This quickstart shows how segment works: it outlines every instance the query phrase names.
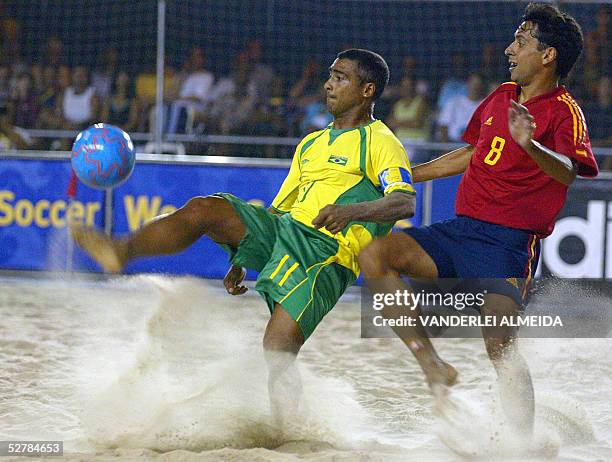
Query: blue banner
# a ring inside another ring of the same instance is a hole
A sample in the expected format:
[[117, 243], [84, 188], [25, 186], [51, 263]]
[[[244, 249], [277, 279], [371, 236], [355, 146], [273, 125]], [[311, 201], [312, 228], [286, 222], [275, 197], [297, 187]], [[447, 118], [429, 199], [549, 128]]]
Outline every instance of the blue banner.
[[[75, 248], [71, 262], [67, 228], [68, 220], [103, 229], [104, 221], [105, 194], [79, 183], [76, 197], [72, 201], [66, 196], [71, 170], [68, 160], [37, 160], [5, 159], [0, 162], [0, 268], [24, 270], [62, 270], [70, 268], [80, 271], [99, 271], [98, 267], [79, 250]], [[164, 164], [139, 162], [128, 181], [113, 191], [112, 209], [113, 215], [113, 235], [118, 236], [137, 231], [144, 224], [157, 216], [174, 211], [194, 196], [204, 196], [217, 192], [229, 192], [247, 201], [264, 206], [269, 206], [287, 173], [286, 168], [181, 164]], [[210, 278], [222, 278], [228, 268], [228, 258], [224, 251], [205, 237], [181, 254], [140, 259], [129, 264], [126, 273], [155, 272], [175, 274], [190, 274]], [[417, 214], [413, 219], [399, 222], [397, 227], [418, 226], [421, 222], [422, 208], [417, 204]], [[455, 195], [444, 188], [445, 202], [452, 204]], [[422, 186], [416, 185], [417, 197], [421, 198]]]
[[67, 261], [70, 255], [67, 226], [68, 222], [81, 223], [86, 225], [99, 227], [103, 226], [104, 210], [104, 192], [80, 186], [74, 199], [68, 198], [67, 191], [71, 175], [70, 162], [60, 160], [22, 160], [2, 159], [0, 163], [0, 268], [24, 270], [54, 270], [67, 269], [71, 264], [75, 268], [93, 270], [97, 267], [80, 252], [75, 252], [72, 261]]

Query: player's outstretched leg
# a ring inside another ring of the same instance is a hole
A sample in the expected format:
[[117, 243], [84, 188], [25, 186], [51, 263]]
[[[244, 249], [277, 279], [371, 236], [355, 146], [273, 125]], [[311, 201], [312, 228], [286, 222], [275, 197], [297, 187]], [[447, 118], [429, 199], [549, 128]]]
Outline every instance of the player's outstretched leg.
[[119, 272], [130, 260], [138, 257], [177, 253], [190, 246], [202, 236], [207, 235], [216, 242], [237, 247], [246, 232], [244, 224], [229, 202], [222, 197], [210, 196], [192, 198], [181, 208], [172, 213], [159, 217], [148, 223], [140, 230], [126, 237], [118, 239], [109, 237], [98, 231], [77, 226], [71, 226], [71, 233], [75, 242], [94, 258], [106, 272]]
[[[433, 260], [413, 238], [405, 234], [398, 233], [376, 240], [363, 250], [359, 257], [359, 262], [368, 286], [373, 293], [384, 293], [391, 294], [399, 291], [411, 290], [409, 286], [401, 280], [400, 273], [415, 278], [435, 279], [438, 275], [437, 269]], [[421, 313], [418, 306], [412, 309], [402, 306], [386, 306], [382, 311], [383, 316], [389, 319], [398, 319], [402, 316], [411, 316], [415, 321], [415, 326], [393, 327], [394, 331], [412, 352], [422, 368], [432, 392], [436, 394], [440, 387], [451, 386], [457, 382], [457, 373], [454, 368], [439, 357], [421, 323], [419, 317]]]
[[295, 364], [296, 357], [305, 340], [299, 325], [280, 305], [276, 304], [270, 320], [267, 325], [263, 341], [264, 350], [269, 372], [268, 386], [272, 415], [279, 429], [285, 428], [290, 419], [295, 416], [297, 412], [302, 389], [300, 376]]
[[485, 300], [480, 312], [484, 316], [494, 316], [499, 319], [493, 324], [497, 327], [483, 327], [482, 331], [487, 351], [497, 373], [502, 405], [509, 420], [516, 428], [518, 432], [527, 436], [532, 435], [534, 420], [534, 394], [531, 377], [527, 363], [519, 352], [517, 341], [517, 328], [510, 326], [500, 326], [502, 316], [514, 316], [519, 314], [519, 305], [509, 297], [492, 293], [485, 296]]

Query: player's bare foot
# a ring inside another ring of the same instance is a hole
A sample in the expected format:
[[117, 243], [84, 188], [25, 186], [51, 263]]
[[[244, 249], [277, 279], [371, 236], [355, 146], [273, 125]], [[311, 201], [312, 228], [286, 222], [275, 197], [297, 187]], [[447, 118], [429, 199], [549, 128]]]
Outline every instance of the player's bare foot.
[[426, 380], [433, 393], [439, 387], [450, 387], [457, 384], [458, 374], [455, 368], [448, 363], [440, 360], [436, 365], [430, 368], [426, 373]]
[[87, 252], [106, 272], [117, 273], [121, 271], [127, 260], [126, 253], [121, 243], [112, 239], [106, 235], [95, 230], [81, 226], [71, 225], [70, 229], [71, 235], [77, 245]]

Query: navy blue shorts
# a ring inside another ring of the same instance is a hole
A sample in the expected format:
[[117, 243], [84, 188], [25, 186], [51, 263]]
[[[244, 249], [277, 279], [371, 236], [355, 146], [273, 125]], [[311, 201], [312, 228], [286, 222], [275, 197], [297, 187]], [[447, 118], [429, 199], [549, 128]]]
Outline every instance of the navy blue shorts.
[[531, 281], [536, 270], [540, 251], [539, 237], [532, 233], [485, 222], [464, 216], [459, 216], [453, 219], [418, 228], [407, 228], [402, 231], [414, 238], [431, 257], [437, 266], [439, 278], [449, 278], [465, 280], [472, 289], [509, 296], [521, 306], [526, 305]]

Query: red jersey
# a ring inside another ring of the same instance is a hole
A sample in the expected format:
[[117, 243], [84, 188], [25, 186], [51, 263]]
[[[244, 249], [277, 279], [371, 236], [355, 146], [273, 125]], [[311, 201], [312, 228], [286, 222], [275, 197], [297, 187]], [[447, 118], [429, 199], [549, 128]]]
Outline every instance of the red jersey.
[[[508, 124], [508, 111], [511, 99], [517, 101], [520, 88], [517, 84], [511, 82], [503, 84], [487, 97], [474, 112], [463, 136], [463, 140], [476, 147], [460, 184], [456, 200], [456, 214], [508, 227], [530, 231], [542, 236], [549, 235], [553, 230], [555, 219], [565, 203], [568, 187], [550, 177], [535, 162], [512, 138]], [[575, 163], [578, 176], [593, 177], [598, 174], [598, 168], [592, 152], [583, 113], [573, 98], [562, 85], [550, 92], [533, 98], [523, 104], [534, 118], [536, 125], [534, 139], [544, 146], [571, 159]]]

